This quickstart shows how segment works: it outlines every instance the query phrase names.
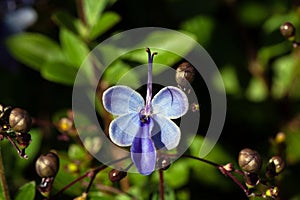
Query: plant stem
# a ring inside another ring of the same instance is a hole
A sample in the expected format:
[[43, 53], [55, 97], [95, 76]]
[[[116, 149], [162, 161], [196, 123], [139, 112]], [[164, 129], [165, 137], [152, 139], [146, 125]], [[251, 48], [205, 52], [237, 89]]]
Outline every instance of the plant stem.
[[160, 200], [164, 200], [164, 192], [165, 194], [164, 189], [164, 181], [163, 170], [159, 170], [159, 178], [160, 182], [159, 180], [159, 186]]
[[0, 182], [3, 193], [3, 195], [5, 199], [6, 200], [10, 200], [10, 198], [7, 184], [5, 176], [3, 163], [1, 149], [1, 145], [0, 148]]

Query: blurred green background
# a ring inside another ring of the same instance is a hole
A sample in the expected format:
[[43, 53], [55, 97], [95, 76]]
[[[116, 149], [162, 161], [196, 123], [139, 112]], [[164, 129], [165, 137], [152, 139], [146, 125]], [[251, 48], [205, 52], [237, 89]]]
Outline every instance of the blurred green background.
[[[223, 77], [227, 95], [227, 116], [223, 132], [217, 145], [207, 159], [220, 164], [232, 162], [237, 166], [237, 157], [240, 150], [246, 147], [257, 149], [266, 163], [271, 156], [279, 154], [286, 159], [287, 167], [276, 183], [280, 189], [280, 199], [299, 200], [300, 196], [299, 185], [300, 153], [300, 48], [293, 48], [292, 43], [280, 35], [280, 25], [287, 21], [293, 23], [296, 29], [300, 29], [300, 2], [281, 0], [214, 0], [210, 1], [196, 0], [154, 0], [150, 1], [128, 0], [90, 0], [84, 1], [76, 0], [1, 0], [0, 5], [1, 28], [0, 67], [0, 103], [25, 108], [37, 122], [31, 132], [33, 138], [32, 143], [28, 149], [29, 160], [21, 160], [7, 141], [0, 141], [7, 179], [12, 196], [21, 185], [33, 180], [38, 184], [40, 180], [34, 170], [34, 162], [38, 155], [55, 148], [62, 159], [60, 171], [55, 181], [54, 190], [58, 190], [91, 167], [100, 164], [91, 159], [78, 143], [75, 136], [67, 136], [67, 141], [61, 139], [62, 134], [53, 125], [61, 116], [65, 116], [72, 103], [72, 83], [77, 70], [88, 51], [113, 34], [126, 30], [141, 27], [162, 27], [186, 32], [192, 35], [208, 52], [218, 67]], [[166, 171], [167, 199], [248, 199], [240, 188], [216, 169], [193, 160], [179, 159]], [[94, 185], [90, 199], [131, 199], [125, 195], [110, 195], [100, 190], [100, 184], [117, 186], [142, 199], [157, 199], [158, 173], [146, 178], [140, 175], [129, 175], [126, 183], [118, 184], [110, 183], [105, 172], [101, 172]], [[198, 136], [188, 153], [196, 154], [209, 122], [210, 110], [208, 93], [199, 76], [192, 84], [199, 97], [201, 120]], [[104, 81], [111, 85], [116, 72], [124, 73], [130, 69], [130, 63], [137, 63], [144, 59], [133, 58], [133, 60], [124, 60], [114, 66], [116, 70], [109, 71]], [[68, 190], [61, 199], [71, 199], [81, 194], [87, 184], [81, 183]], [[284, 132], [286, 137], [283, 148], [276, 141], [277, 132]], [[174, 68], [181, 62], [172, 57], [168, 64]], [[37, 193], [35, 199], [42, 199]], [[296, 38], [300, 38], [296, 30]]]

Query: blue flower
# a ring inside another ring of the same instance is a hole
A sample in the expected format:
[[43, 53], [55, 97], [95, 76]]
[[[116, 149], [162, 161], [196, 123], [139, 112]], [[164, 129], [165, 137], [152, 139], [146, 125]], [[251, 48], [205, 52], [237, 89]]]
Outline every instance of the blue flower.
[[[184, 92], [178, 88], [173, 86], [167, 86], [162, 89], [152, 98], [152, 63], [154, 54], [152, 54], [148, 48], [147, 50], [149, 57], [148, 79], [147, 90], [146, 103], [141, 95], [137, 92], [129, 87], [120, 85], [111, 87], [104, 92], [103, 97], [103, 105], [106, 110], [117, 117], [112, 121], [109, 127], [109, 136], [112, 142], [119, 146], [124, 147], [131, 146], [131, 158], [140, 173], [144, 175], [149, 175], [155, 170], [156, 162], [156, 148], [165, 148], [169, 150], [176, 148], [179, 143], [181, 135], [180, 128], [170, 119], [175, 119], [184, 115], [188, 109], [188, 99]], [[159, 129], [155, 129], [156, 125]]]

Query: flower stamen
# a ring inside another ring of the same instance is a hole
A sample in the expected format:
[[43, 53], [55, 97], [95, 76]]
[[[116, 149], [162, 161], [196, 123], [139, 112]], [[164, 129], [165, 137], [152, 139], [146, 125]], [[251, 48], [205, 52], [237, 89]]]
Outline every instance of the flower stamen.
[[145, 109], [145, 113], [146, 115], [150, 115], [151, 111], [151, 107], [152, 93], [152, 67], [153, 63], [154, 55], [157, 55], [157, 52], [151, 53], [151, 52], [150, 48], [147, 48], [146, 51], [148, 54], [148, 76], [147, 89], [146, 102]]

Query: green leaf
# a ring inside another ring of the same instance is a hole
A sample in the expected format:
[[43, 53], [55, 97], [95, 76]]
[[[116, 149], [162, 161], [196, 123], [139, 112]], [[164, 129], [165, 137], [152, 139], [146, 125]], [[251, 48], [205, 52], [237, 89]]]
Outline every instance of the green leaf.
[[272, 58], [280, 56], [290, 51], [291, 47], [291, 43], [289, 41], [285, 41], [280, 43], [268, 46], [267, 46], [260, 48], [259, 52], [258, 53], [259, 63], [260, 61], [261, 65], [265, 67]]
[[30, 181], [32, 182], [27, 183], [24, 185], [19, 189], [17, 194], [16, 195], [15, 200], [25, 200], [23, 199], [30, 200], [34, 200], [35, 196], [36, 189], [36, 185], [34, 181]]
[[72, 144], [72, 146], [71, 144], [68, 150], [68, 155], [70, 159], [75, 160], [83, 160], [85, 158], [86, 154], [83, 148], [82, 147], [82, 146], [76, 144]]
[[134, 87], [138, 85], [139, 83], [138, 74], [133, 71], [130, 71], [131, 67], [127, 64], [126, 63], [121, 61], [122, 60], [118, 60], [110, 65], [107, 69], [104, 74], [104, 80], [108, 82], [111, 85], [119, 84], [126, 85], [130, 87]]
[[246, 91], [246, 97], [250, 100], [255, 102], [259, 102], [263, 101], [267, 98], [268, 94], [268, 93], [267, 89], [262, 80], [259, 79], [255, 77], [251, 77], [253, 78], [251, 79], [248, 87]]
[[[191, 173], [193, 174], [193, 178], [194, 178], [208, 185], [212, 185], [219, 188], [223, 190], [230, 190], [230, 186], [227, 181], [229, 181], [217, 168], [213, 166], [206, 163], [195, 160], [189, 159], [188, 162], [190, 166], [193, 170]], [[205, 159], [213, 162], [222, 164], [222, 163], [226, 164], [227, 163], [233, 163], [233, 159], [222, 146], [216, 144], [212, 150], [205, 158]], [[191, 155], [197, 156], [202, 145], [204, 140], [204, 136], [197, 135], [194, 139], [192, 145], [191, 143], [190, 149]], [[176, 164], [175, 162], [175, 166], [176, 168]]]
[[88, 37], [89, 37], [90, 40], [92, 40], [96, 38], [111, 28], [115, 25], [120, 21], [120, 16], [117, 14], [113, 12], [105, 12], [96, 23], [92, 28]]
[[[73, 163], [72, 162], [64, 153], [63, 151], [59, 152], [58, 153], [60, 160], [60, 165], [59, 170], [55, 178], [54, 184], [53, 185], [54, 189], [53, 193], [54, 193], [60, 190], [68, 184], [75, 180], [77, 177], [78, 179], [78, 174], [69, 172], [68, 170], [68, 166]], [[64, 194], [68, 194], [73, 196], [77, 196], [81, 195], [82, 191], [84, 191], [84, 189], [81, 183], [82, 182], [78, 182], [76, 183], [65, 191], [64, 190]]]
[[225, 66], [221, 69], [221, 73], [223, 81], [222, 85], [219, 84], [221, 83], [217, 83], [217, 82], [218, 80], [216, 78], [216, 84], [218, 84], [218, 86], [219, 88], [223, 86], [223, 82], [224, 83], [225, 89], [227, 94], [235, 95], [238, 96], [241, 92], [240, 84], [239, 83], [238, 76], [236, 70], [233, 66], [229, 65], [226, 66]]
[[36, 70], [41, 70], [43, 64], [49, 61], [54, 61], [63, 60], [64, 57], [59, 45], [51, 39], [41, 34], [35, 33], [21, 33], [21, 34], [10, 36], [6, 41], [7, 46], [10, 52], [16, 59], [32, 68]]
[[243, 23], [250, 26], [257, 26], [263, 23], [263, 21], [267, 18], [269, 13], [267, 12], [269, 11], [263, 3], [259, 2], [257, 2], [249, 1], [244, 3], [239, 7], [238, 11], [239, 19]]
[[[167, 200], [172, 200], [176, 199], [174, 190], [167, 185], [167, 183], [165, 183], [164, 188], [164, 199]], [[160, 200], [160, 192], [158, 191], [154, 193], [151, 199], [152, 200]]]
[[[175, 32], [156, 31], [149, 35], [142, 41], [141, 42], [139, 46], [141, 46], [148, 47], [150, 43], [152, 45], [150, 46], [155, 46], [159, 47], [159, 49], [151, 48], [152, 53], [153, 52], [158, 52], [158, 56], [155, 56], [154, 61], [155, 63], [159, 63], [163, 65], [171, 66], [180, 60], [182, 58], [178, 55], [164, 50], [165, 49], [167, 50], [172, 49], [176, 49], [180, 52], [176, 52], [182, 54], [183, 56], [189, 52], [193, 47], [193, 44], [189, 43], [188, 45], [185, 40], [178, 40], [178, 34], [179, 33]], [[139, 49], [141, 50], [132, 51], [132, 52], [125, 55], [124, 58], [137, 62], [143, 63], [147, 63], [149, 59], [145, 55], [145, 49]], [[189, 33], [189, 37], [195, 38], [195, 36]], [[155, 74], [155, 68], [153, 68], [154, 72]], [[186, 33], [184, 32], [184, 34], [188, 34]]]
[[192, 33], [197, 36], [197, 40], [201, 45], [206, 46], [210, 41], [212, 37], [212, 33], [214, 29], [215, 25], [214, 21], [211, 17], [203, 16], [200, 15], [193, 18], [189, 19], [183, 23], [180, 27], [184, 30]]
[[83, 1], [83, 6], [84, 16], [86, 21], [89, 26], [89, 27], [93, 27], [99, 19], [99, 18], [101, 15], [106, 6], [109, 2], [109, 0], [87, 0]]
[[74, 33], [78, 33], [77, 24], [80, 22], [75, 18], [69, 14], [63, 11], [56, 11], [52, 16], [52, 20], [58, 25], [62, 28], [68, 29]]
[[77, 68], [79, 68], [89, 53], [89, 49], [88, 47], [80, 38], [70, 31], [66, 29], [62, 28], [60, 32], [60, 39], [63, 51], [68, 59], [68, 63], [72, 65]]
[[71, 85], [73, 84], [78, 70], [73, 67], [62, 62], [47, 62], [43, 67], [41, 74], [44, 78], [50, 81], [67, 85]]
[[294, 57], [290, 55], [282, 57], [276, 60], [274, 64], [274, 76], [272, 88], [272, 95], [276, 98], [281, 98], [288, 93], [286, 92], [291, 89], [291, 85], [293, 82], [296, 75], [297, 77], [297, 73], [295, 73], [298, 67], [296, 64], [296, 61]]

